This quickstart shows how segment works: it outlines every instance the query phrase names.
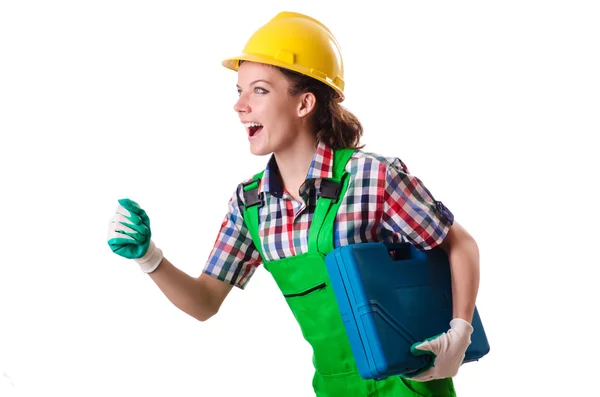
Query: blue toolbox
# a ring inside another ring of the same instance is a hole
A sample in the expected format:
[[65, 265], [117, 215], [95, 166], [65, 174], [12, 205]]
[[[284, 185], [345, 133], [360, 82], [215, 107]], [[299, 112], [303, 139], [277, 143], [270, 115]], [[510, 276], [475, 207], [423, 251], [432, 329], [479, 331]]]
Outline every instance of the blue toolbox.
[[[413, 344], [447, 331], [452, 317], [452, 301], [450, 268], [447, 254], [439, 247], [426, 251], [420, 250], [408, 243], [360, 243], [337, 248], [325, 257], [326, 266], [360, 375], [366, 379], [383, 379], [395, 375], [408, 375], [430, 365], [432, 357], [428, 355], [416, 356], [409, 351]], [[489, 344], [476, 307], [472, 322], [474, 330], [463, 363], [478, 360], [489, 352]]]

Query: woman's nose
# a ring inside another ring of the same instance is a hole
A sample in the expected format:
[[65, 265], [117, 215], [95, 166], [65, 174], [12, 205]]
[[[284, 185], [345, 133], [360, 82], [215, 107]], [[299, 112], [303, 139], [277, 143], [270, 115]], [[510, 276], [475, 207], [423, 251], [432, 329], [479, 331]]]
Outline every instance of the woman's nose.
[[234, 111], [238, 113], [242, 113], [242, 112], [246, 113], [249, 111], [249, 107], [247, 98], [244, 94], [240, 94], [239, 98], [234, 105]]

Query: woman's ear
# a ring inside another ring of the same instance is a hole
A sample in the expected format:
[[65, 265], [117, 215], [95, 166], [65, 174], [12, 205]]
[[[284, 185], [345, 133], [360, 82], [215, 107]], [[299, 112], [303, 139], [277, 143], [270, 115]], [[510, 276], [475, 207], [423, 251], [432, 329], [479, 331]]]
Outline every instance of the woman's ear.
[[298, 111], [298, 116], [302, 118], [307, 116], [313, 111], [316, 106], [316, 98], [314, 94], [310, 92], [306, 92], [299, 96]]

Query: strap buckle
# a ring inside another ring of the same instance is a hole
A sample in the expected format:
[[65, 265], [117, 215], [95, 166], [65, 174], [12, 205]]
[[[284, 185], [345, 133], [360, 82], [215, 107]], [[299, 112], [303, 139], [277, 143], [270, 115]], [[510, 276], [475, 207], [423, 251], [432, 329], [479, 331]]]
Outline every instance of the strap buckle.
[[[249, 208], [256, 205], [260, 207], [264, 206], [264, 196], [263, 192], [260, 193], [258, 192], [260, 183], [260, 179], [254, 179], [246, 183], [242, 183], [245, 208]], [[255, 183], [257, 183], [256, 187], [247, 190], [245, 188]]]
[[317, 197], [322, 197], [326, 198], [331, 199], [334, 204], [338, 202], [342, 183], [327, 179], [322, 179], [321, 183]]

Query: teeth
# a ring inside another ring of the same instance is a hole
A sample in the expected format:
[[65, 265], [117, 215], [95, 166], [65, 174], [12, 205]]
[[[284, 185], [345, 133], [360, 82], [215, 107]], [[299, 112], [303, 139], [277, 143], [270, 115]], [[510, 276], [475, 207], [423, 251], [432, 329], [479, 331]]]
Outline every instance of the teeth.
[[250, 122], [252, 123], [246, 123], [244, 124], [246, 128], [253, 127], [262, 127], [262, 124], [258, 123]]

